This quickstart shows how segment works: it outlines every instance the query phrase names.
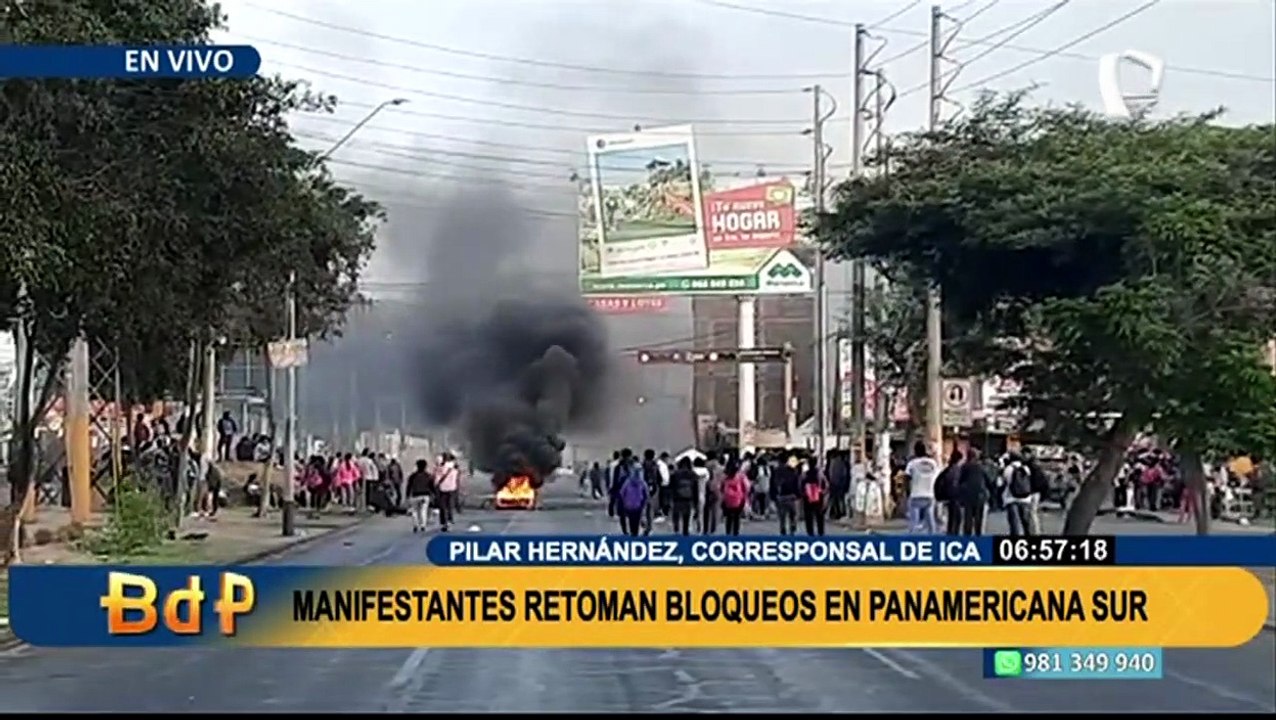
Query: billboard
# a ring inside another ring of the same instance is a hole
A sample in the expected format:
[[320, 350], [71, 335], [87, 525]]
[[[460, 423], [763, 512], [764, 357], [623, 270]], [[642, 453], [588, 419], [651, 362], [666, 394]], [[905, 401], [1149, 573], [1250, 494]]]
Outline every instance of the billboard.
[[580, 222], [580, 287], [583, 295], [720, 294], [786, 294], [811, 292], [813, 283], [809, 265], [793, 251], [797, 224], [796, 191], [788, 180], [757, 179], [737, 188], [713, 188], [714, 180], [697, 162], [693, 130], [687, 125], [631, 133], [595, 136], [588, 138], [589, 182], [582, 185], [579, 200]]
[[609, 296], [598, 295], [585, 298], [591, 308], [597, 312], [604, 314], [618, 315], [666, 312], [668, 308], [667, 297], [658, 295], [642, 296]]

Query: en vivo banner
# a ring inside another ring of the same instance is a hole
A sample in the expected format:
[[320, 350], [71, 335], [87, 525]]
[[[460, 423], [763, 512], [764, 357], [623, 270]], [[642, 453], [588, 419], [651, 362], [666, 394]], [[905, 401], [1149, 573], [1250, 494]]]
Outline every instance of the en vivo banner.
[[595, 136], [588, 139], [590, 178], [580, 186], [579, 272], [581, 293], [586, 296], [676, 295], [687, 294], [802, 294], [812, 292], [813, 281], [806, 250], [793, 245], [796, 225], [795, 188], [785, 179], [758, 180], [741, 187], [713, 187], [714, 179], [698, 165], [693, 130], [687, 125], [631, 133]]
[[663, 296], [593, 296], [587, 298], [589, 305], [597, 312], [604, 314], [633, 314], [665, 312], [668, 308], [668, 298]]

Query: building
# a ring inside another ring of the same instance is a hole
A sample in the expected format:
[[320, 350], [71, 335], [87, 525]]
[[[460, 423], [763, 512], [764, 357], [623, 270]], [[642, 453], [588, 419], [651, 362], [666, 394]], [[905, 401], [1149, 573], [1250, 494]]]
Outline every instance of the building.
[[[759, 296], [757, 300], [755, 345], [769, 347], [790, 344], [793, 350], [793, 378], [798, 424], [802, 423], [814, 414], [814, 377], [811, 371], [814, 365], [814, 298], [810, 296]], [[697, 438], [705, 447], [714, 443], [706, 435], [707, 428], [724, 427], [734, 433], [738, 427], [738, 367], [727, 364], [702, 364], [695, 367], [693, 382], [693, 411], [701, 437]], [[694, 297], [692, 308], [696, 349], [733, 348], [738, 345], [738, 303], [735, 297]], [[781, 429], [785, 427], [784, 367], [779, 364], [757, 365], [758, 427]]]

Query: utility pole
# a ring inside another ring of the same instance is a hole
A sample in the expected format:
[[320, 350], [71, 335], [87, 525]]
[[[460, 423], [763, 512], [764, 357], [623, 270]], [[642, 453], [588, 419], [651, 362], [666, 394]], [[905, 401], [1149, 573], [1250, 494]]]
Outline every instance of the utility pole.
[[[284, 473], [282, 511], [282, 536], [291, 537], [295, 535], [295, 492], [296, 472], [295, 459], [297, 451], [296, 442], [297, 398], [297, 365], [295, 357], [286, 370], [286, 396], [287, 410], [286, 415]], [[296, 273], [292, 272], [289, 276], [286, 295], [287, 339], [290, 347], [295, 346], [297, 338]]]
[[[91, 495], [92, 455], [91, 451], [90, 364], [88, 340], [82, 335], [72, 342], [67, 359], [65, 390], [67, 421], [64, 433], [71, 504], [72, 521], [83, 525], [89, 521], [91, 512]], [[36, 489], [32, 486], [27, 493], [35, 493]]]
[[[927, 294], [926, 321], [927, 358], [926, 371], [926, 428], [928, 438], [937, 457], [943, 452], [942, 399], [942, 302], [941, 289], [937, 283], [931, 281]], [[945, 44], [941, 37], [943, 14], [939, 6], [931, 7], [928, 131], [938, 130], [944, 88], [941, 63]]]
[[[816, 250], [814, 280], [815, 308], [815, 421], [817, 458], [821, 461], [825, 454], [828, 416], [827, 337], [827, 307], [826, 264], [823, 249], [817, 246]], [[813, 123], [811, 133], [813, 145], [812, 195], [816, 216], [822, 215], [825, 211], [825, 176], [828, 153], [823, 140], [823, 126], [829, 115], [823, 112], [821, 100], [825, 92], [819, 84], [812, 87], [813, 103]]]
[[[866, 450], [865, 394], [866, 388], [865, 315], [866, 311], [865, 264], [862, 258], [854, 258], [851, 265], [852, 294], [851, 323], [851, 445], [853, 449], [852, 460], [857, 463], [867, 463]], [[851, 121], [851, 177], [860, 177], [863, 172], [863, 151], [865, 142], [864, 123], [864, 81], [867, 74], [865, 55], [866, 28], [861, 23], [855, 26], [853, 85], [853, 109]]]

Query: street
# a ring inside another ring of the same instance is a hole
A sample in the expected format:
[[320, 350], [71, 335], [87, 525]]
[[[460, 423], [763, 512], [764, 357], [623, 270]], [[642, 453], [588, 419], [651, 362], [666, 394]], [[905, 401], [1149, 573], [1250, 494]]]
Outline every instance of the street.
[[[1048, 682], [983, 680], [980, 650], [770, 649], [716, 650], [283, 650], [44, 650], [26, 647], [0, 658], [0, 711], [255, 711], [480, 712], [521, 711], [850, 712], [1275, 711], [1276, 703], [1276, 633], [1267, 631], [1246, 646], [1230, 650], [1167, 651], [1165, 680], [1158, 682]], [[407, 518], [375, 518], [347, 536], [319, 542], [283, 560], [291, 564], [409, 564], [423, 561], [425, 537], [410, 533]], [[486, 533], [599, 533], [616, 531], [603, 506], [580, 500], [566, 484], [549, 486], [544, 509], [533, 512], [468, 511], [460, 517], [462, 532], [475, 523]]]

